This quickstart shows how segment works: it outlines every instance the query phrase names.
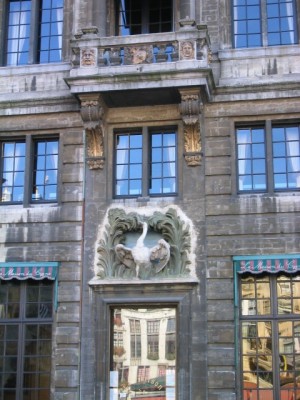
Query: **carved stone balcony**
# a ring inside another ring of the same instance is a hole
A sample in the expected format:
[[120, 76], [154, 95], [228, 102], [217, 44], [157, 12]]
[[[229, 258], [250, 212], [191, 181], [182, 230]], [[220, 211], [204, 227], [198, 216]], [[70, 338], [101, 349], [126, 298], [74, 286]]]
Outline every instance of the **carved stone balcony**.
[[211, 59], [209, 39], [206, 26], [197, 26], [192, 23], [185, 23], [179, 31], [167, 33], [138, 35], [122, 37], [99, 37], [97, 28], [93, 27], [84, 29], [76, 35], [71, 44], [73, 55], [70, 77], [66, 80], [73, 94], [79, 97], [83, 94], [99, 93], [108, 107], [115, 107], [160, 104], [173, 104], [181, 102], [180, 89], [196, 88], [200, 90], [202, 100], [210, 98], [213, 85], [213, 77], [210, 63]]

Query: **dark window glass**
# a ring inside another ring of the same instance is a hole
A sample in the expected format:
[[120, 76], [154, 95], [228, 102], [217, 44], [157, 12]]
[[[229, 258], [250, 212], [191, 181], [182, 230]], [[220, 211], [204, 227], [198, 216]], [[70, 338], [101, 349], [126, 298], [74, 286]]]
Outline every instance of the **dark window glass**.
[[290, 189], [300, 189], [300, 125], [297, 126], [275, 127], [272, 128], [273, 156], [273, 165], [274, 187], [275, 190]]
[[252, 128], [238, 128], [236, 132], [238, 166], [238, 191], [265, 191], [267, 187], [266, 162], [265, 133], [264, 129], [259, 127]]
[[34, 161], [33, 179], [33, 183], [32, 200], [35, 201], [45, 200], [46, 201], [55, 201], [57, 198], [57, 183], [58, 161], [58, 140], [54, 139], [50, 139], [46, 140], [39, 140], [35, 142]]
[[53, 284], [49, 282], [44, 282], [29, 281], [20, 283], [19, 281], [0, 282], [0, 304], [1, 308], [0, 319], [0, 363], [1, 367], [0, 382], [0, 399], [16, 400], [37, 399], [50, 400], [51, 359], [52, 349], [52, 318]]
[[173, 0], [120, 0], [117, 3], [117, 35], [123, 36], [126, 35], [133, 35], [145, 33], [149, 33], [168, 32], [173, 30]]
[[299, 383], [298, 385], [300, 350], [298, 340], [300, 329], [299, 315], [300, 311], [300, 275], [273, 275], [247, 276], [242, 278], [240, 282], [240, 317], [242, 382], [243, 398], [268, 399], [290, 399], [299, 397]]
[[[275, 45], [288, 45], [297, 43], [296, 33], [295, 16], [295, 1], [293, 0], [233, 0], [233, 20], [234, 42], [234, 47], [238, 48], [249, 47], [256, 47], [264, 45], [272, 46]], [[266, 10], [266, 19], [262, 19], [263, 10]], [[266, 39], [263, 44], [263, 35], [266, 35]]]
[[24, 197], [24, 186], [25, 164], [25, 151], [26, 147], [24, 141], [14, 141], [9, 142], [2, 142], [1, 156], [2, 168], [2, 182], [1, 189], [2, 193], [1, 198], [1, 202], [22, 202]]
[[[149, 187], [147, 187], [147, 191], [144, 195], [166, 195], [176, 193], [177, 189], [176, 168], [177, 170], [177, 136], [175, 131], [167, 131], [162, 130], [156, 131], [147, 131], [146, 135], [140, 131], [116, 134], [115, 153], [115, 196], [128, 196], [137, 197], [143, 195], [143, 180], [149, 181]], [[142, 165], [149, 165], [149, 179], [145, 176], [146, 172]], [[142, 157], [145, 155], [144, 149], [147, 153], [147, 160]], [[150, 146], [145, 148], [150, 141]]]

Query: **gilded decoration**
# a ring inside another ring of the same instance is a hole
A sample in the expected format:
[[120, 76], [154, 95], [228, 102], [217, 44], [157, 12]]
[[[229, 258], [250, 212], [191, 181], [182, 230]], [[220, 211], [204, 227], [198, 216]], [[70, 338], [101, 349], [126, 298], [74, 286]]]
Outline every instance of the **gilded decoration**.
[[200, 124], [201, 103], [199, 93], [194, 91], [181, 91], [181, 99], [180, 110], [182, 117], [184, 128], [184, 138], [185, 154], [184, 154], [187, 165], [192, 166], [196, 166], [201, 165], [202, 155], [201, 151], [202, 147], [201, 143]]
[[[109, 210], [107, 219], [107, 223], [103, 227], [97, 249], [97, 264], [95, 275], [100, 279], [109, 279], [113, 278], [124, 279], [156, 279], [185, 276], [189, 276], [190, 271], [189, 267], [190, 263], [191, 243], [191, 228], [190, 224], [179, 216], [177, 210], [173, 208], [169, 208], [166, 212], [156, 211], [150, 216], [142, 215], [136, 212], [132, 212], [126, 213], [125, 209], [114, 208]], [[134, 245], [130, 246], [127, 243], [128, 237], [133, 234], [137, 235], [138, 239], [134, 241]], [[147, 239], [148, 234], [152, 235], [152, 239]]]
[[86, 157], [87, 163], [90, 169], [103, 169], [104, 165], [104, 131], [102, 118], [104, 111], [102, 106], [101, 106], [99, 97], [95, 98], [87, 95], [81, 97], [81, 116], [84, 124], [86, 140]]

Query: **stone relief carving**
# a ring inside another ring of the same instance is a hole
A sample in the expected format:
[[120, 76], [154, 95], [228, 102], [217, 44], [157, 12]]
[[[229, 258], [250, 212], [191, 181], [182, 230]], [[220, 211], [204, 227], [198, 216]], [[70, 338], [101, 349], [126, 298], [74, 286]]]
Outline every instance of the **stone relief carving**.
[[86, 67], [94, 67], [96, 66], [96, 62], [97, 56], [96, 57], [97, 51], [97, 49], [94, 49], [89, 48], [85, 49], [81, 49], [81, 66]]
[[150, 248], [145, 245], [144, 242], [148, 229], [148, 224], [145, 222], [142, 223], [143, 231], [141, 235], [138, 239], [134, 247], [132, 248], [127, 247], [122, 244], [117, 244], [115, 247], [116, 254], [121, 263], [130, 269], [134, 269], [136, 273], [136, 277], [140, 277], [139, 273], [141, 268], [148, 271], [149, 276], [152, 271], [156, 273], [160, 272], [166, 265], [169, 260], [170, 256], [170, 246], [164, 239], [160, 239], [154, 247]]
[[[189, 276], [189, 272], [191, 245], [191, 226], [179, 217], [176, 209], [170, 208], [164, 213], [160, 211], [156, 211], [150, 216], [141, 215], [136, 212], [126, 213], [124, 209], [117, 208], [109, 209], [107, 223], [103, 228], [97, 249], [97, 266], [94, 274], [100, 279], [109, 279], [113, 278], [124, 279], [129, 279], [135, 277], [142, 279], [169, 278], [172, 277]], [[127, 234], [141, 231], [141, 226], [144, 230], [133, 248], [124, 245]], [[155, 246], [151, 247], [147, 247], [144, 243], [148, 231], [157, 234], [160, 238]]]
[[89, 95], [85, 96], [83, 95], [80, 97], [81, 101], [81, 115], [84, 125], [86, 137], [86, 157], [87, 163], [90, 169], [103, 169], [104, 165], [104, 130], [103, 126], [102, 117], [104, 112], [103, 108], [100, 103], [100, 97], [93, 97]]
[[185, 154], [184, 154], [187, 165], [192, 166], [196, 166], [201, 165], [202, 157], [201, 149], [202, 149], [201, 141], [200, 126], [200, 121], [201, 103], [199, 93], [194, 91], [181, 91], [181, 99], [180, 110], [182, 117], [184, 128], [184, 138]]
[[124, 56], [125, 64], [135, 64], [149, 63], [151, 62], [153, 57], [153, 53], [152, 46], [142, 46], [138, 47], [126, 47]]
[[182, 41], [184, 42], [180, 42], [180, 60], [194, 60], [195, 58], [195, 47], [194, 42], [190, 41]]

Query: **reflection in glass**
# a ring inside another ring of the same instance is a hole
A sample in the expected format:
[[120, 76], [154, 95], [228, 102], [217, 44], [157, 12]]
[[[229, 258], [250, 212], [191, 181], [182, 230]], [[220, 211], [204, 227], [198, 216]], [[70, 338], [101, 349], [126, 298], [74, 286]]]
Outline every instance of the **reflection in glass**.
[[2, 158], [1, 156], [2, 164], [2, 191], [1, 202], [19, 202], [23, 200], [24, 184], [25, 158], [25, 142], [3, 142], [2, 145]]
[[110, 392], [116, 399], [127, 398], [134, 398], [142, 393], [145, 400], [149, 400], [157, 397], [161, 400], [169, 400], [167, 393], [175, 393], [176, 381], [175, 377], [176, 363], [176, 312], [175, 308], [153, 308], [147, 309], [121, 308], [112, 310], [112, 331], [113, 337], [110, 379]]
[[274, 184], [275, 189], [291, 189], [300, 188], [300, 141], [299, 137], [300, 129], [299, 125], [294, 126], [276, 127], [272, 127], [273, 155], [273, 162]]
[[253, 128], [238, 128], [236, 131], [236, 136], [238, 160], [238, 186], [240, 191], [256, 190], [261, 191], [266, 190], [266, 152], [264, 140], [265, 140], [264, 128]]
[[[297, 309], [299, 297], [299, 276], [280, 274], [271, 277], [263, 274], [256, 276], [246, 276], [241, 279], [241, 310], [243, 318], [241, 322], [241, 361], [243, 380], [243, 400], [248, 400], [250, 395], [256, 399], [276, 399], [281, 396], [280, 400], [300, 399], [300, 321], [294, 318], [292, 314]], [[263, 314], [269, 314], [266, 320], [260, 319]], [[255, 305], [251, 310], [250, 303]], [[267, 307], [264, 303], [269, 302]], [[274, 299], [274, 304], [270, 302]]]
[[55, 201], [57, 198], [57, 184], [58, 162], [58, 140], [54, 139], [47, 139], [35, 142], [34, 165], [33, 176], [32, 199], [34, 201], [39, 201], [43, 200], [50, 201]]
[[150, 194], [161, 194], [176, 193], [176, 161], [175, 163], [176, 156], [176, 134], [173, 132], [165, 132], [161, 133], [151, 133], [151, 146], [152, 150], [151, 155], [151, 173]]
[[63, 1], [59, 2], [55, 0], [42, 0], [41, 13], [41, 20], [39, 38], [39, 62], [44, 63], [59, 62], [62, 58], [62, 39], [63, 17]]

